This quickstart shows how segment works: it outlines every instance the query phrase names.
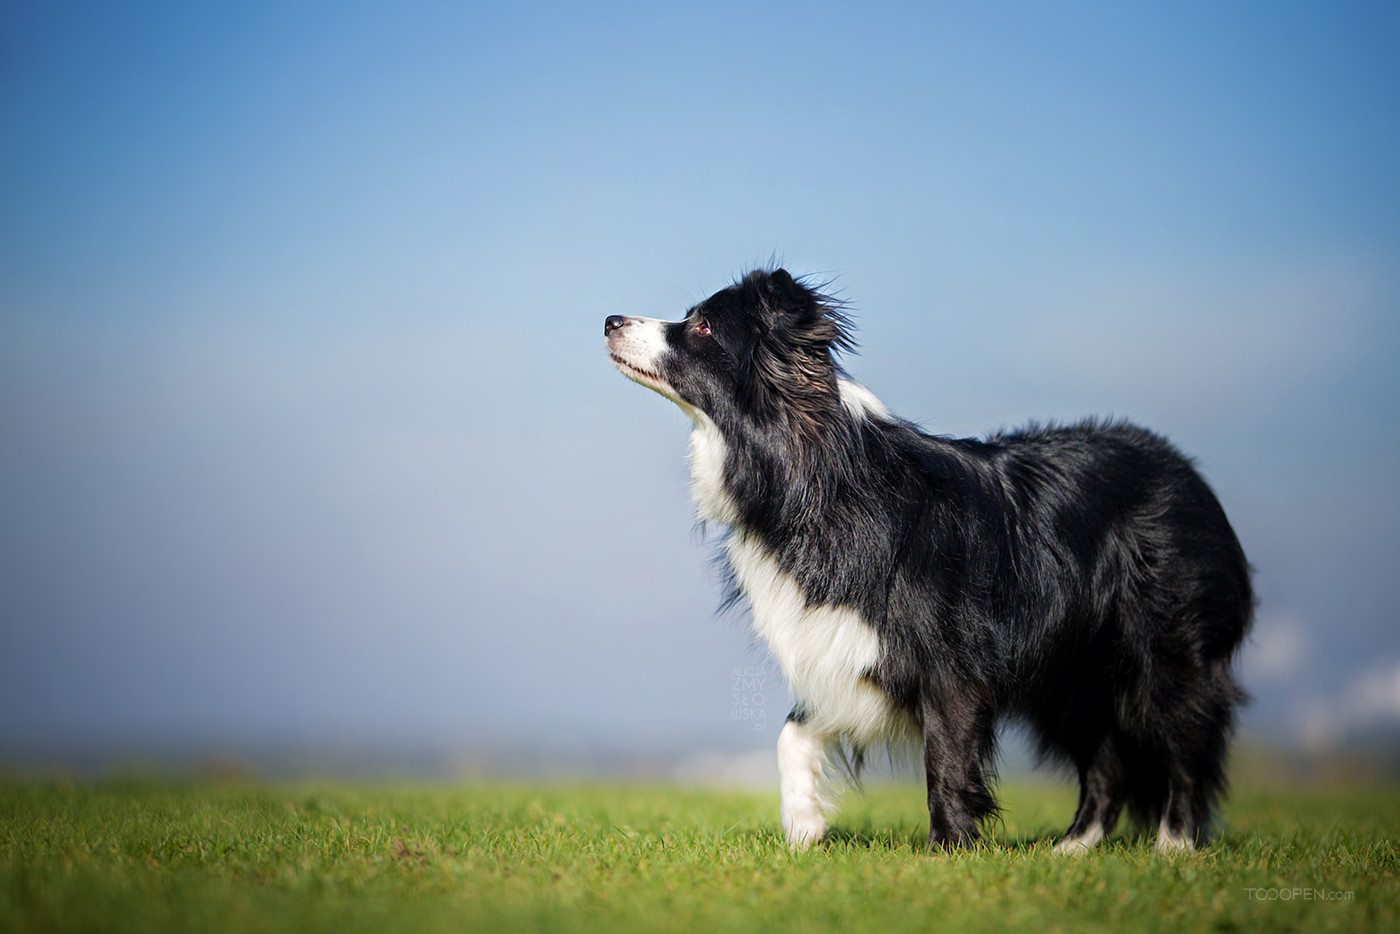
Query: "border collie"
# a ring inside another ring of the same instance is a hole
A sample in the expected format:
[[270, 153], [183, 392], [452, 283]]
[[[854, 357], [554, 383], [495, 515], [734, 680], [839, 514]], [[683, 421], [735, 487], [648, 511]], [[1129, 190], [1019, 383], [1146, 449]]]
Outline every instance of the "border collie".
[[1224, 760], [1237, 706], [1246, 698], [1233, 676], [1233, 659], [1250, 624], [1254, 604], [1246, 557], [1218, 501], [1189, 460], [1158, 435], [1123, 422], [1037, 427], [975, 441], [932, 436], [894, 415], [838, 365], [837, 354], [853, 346], [842, 304], [781, 269], [756, 271], [698, 304], [679, 322], [612, 315], [604, 323], [607, 350], [621, 373], [673, 401], [693, 420], [689, 459], [692, 490], [701, 520], [728, 527], [723, 545], [734, 596], [747, 602], [754, 627], [784, 672], [796, 703], [778, 738], [782, 824], [791, 847], [804, 848], [824, 837], [831, 808], [823, 780], [843, 759], [856, 767], [869, 746], [913, 743], [926, 769], [931, 847], [972, 845], [981, 820], [994, 812], [995, 724], [1004, 715], [1024, 719], [1044, 756], [1074, 766], [1081, 784], [1077, 811], [1056, 852], [1084, 852], [1112, 831], [1122, 808], [1158, 826], [1158, 850], [1191, 849], [1205, 831], [1225, 782]]

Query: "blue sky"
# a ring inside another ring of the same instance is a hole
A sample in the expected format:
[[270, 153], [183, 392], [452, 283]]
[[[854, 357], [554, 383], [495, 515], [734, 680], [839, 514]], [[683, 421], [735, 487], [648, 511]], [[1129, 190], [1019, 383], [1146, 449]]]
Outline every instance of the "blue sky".
[[7, 5], [0, 21], [0, 746], [420, 739], [465, 745], [740, 747], [768, 744], [786, 707], [776, 679], [759, 709], [774, 722], [768, 734], [733, 719], [731, 671], [765, 664], [738, 617], [714, 618], [719, 588], [686, 496], [684, 416], [612, 373], [601, 350], [601, 319], [610, 312], [670, 316], [769, 259], [835, 282], [855, 311], [862, 350], [847, 367], [898, 412], [939, 433], [975, 434], [1026, 420], [1113, 413], [1150, 424], [1189, 450], [1218, 491], [1259, 573], [1260, 624], [1244, 660], [1250, 730], [1301, 743], [1400, 727], [1400, 650], [1392, 576], [1400, 550], [1396, 350], [1400, 345], [1400, 13], [1393, 4], [814, 4], [596, 5], [152, 4]]

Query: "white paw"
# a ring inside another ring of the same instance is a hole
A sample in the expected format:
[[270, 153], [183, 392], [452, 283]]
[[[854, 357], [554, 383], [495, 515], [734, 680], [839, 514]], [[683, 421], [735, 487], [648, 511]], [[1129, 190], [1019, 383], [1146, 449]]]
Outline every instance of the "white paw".
[[1076, 856], [1085, 854], [1104, 837], [1103, 827], [1092, 826], [1080, 835], [1067, 838], [1057, 843], [1053, 849], [1053, 854]]
[[1164, 816], [1159, 826], [1159, 831], [1155, 847], [1160, 854], [1178, 854], [1195, 850], [1194, 842], [1191, 837], [1172, 830]]
[[791, 849], [800, 850], [808, 848], [822, 839], [826, 834], [828, 827], [826, 820], [817, 808], [805, 808], [793, 813], [784, 813], [782, 819], [787, 840]]
[[1192, 841], [1181, 835], [1168, 832], [1160, 831], [1156, 843], [1156, 848], [1159, 853], [1166, 854], [1179, 854], [1194, 851], [1195, 847]]
[[1064, 855], [1073, 856], [1084, 855], [1090, 851], [1091, 845], [1078, 838], [1062, 840], [1055, 845], [1052, 851], [1055, 855]]

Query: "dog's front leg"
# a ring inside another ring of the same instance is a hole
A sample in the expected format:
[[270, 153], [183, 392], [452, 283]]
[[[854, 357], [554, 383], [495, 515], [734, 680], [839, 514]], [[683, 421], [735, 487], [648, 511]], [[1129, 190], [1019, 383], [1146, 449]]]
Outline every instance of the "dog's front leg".
[[789, 846], [794, 849], [804, 849], [821, 840], [827, 831], [826, 811], [829, 805], [819, 790], [830, 739], [811, 728], [797, 709], [790, 714], [779, 736], [777, 750], [780, 784], [780, 810], [782, 823]]
[[990, 704], [979, 701], [972, 693], [959, 689], [924, 698], [920, 705], [920, 722], [922, 726], [930, 819], [929, 849], [972, 846], [979, 837], [979, 820], [997, 808], [986, 783], [985, 773], [994, 756], [994, 727]]

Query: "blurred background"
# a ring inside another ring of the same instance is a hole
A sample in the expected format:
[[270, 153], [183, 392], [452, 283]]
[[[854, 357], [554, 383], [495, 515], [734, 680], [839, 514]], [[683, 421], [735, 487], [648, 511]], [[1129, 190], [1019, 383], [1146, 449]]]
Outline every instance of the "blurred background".
[[310, 766], [460, 775], [522, 773], [742, 776], [764, 772], [789, 700], [777, 669], [752, 642], [741, 612], [720, 616], [714, 537], [695, 529], [686, 483], [684, 415], [616, 374], [602, 351], [601, 320], [610, 313], [671, 317], [753, 267], [774, 262], [826, 280], [851, 303], [862, 349], [845, 364], [894, 410], [938, 434], [973, 435], [1035, 419], [1126, 416], [1162, 431], [1199, 460], [1257, 568], [1260, 614], [1241, 666], [1255, 701], [1244, 716], [1245, 746], [1296, 760], [1400, 762], [1400, 652], [1394, 579], [1400, 559], [1400, 375], [1400, 8], [1393, 3], [826, 3], [586, 4], [131, 2], [0, 5], [0, 763], [92, 770], [132, 761], [231, 761], [272, 773]]

